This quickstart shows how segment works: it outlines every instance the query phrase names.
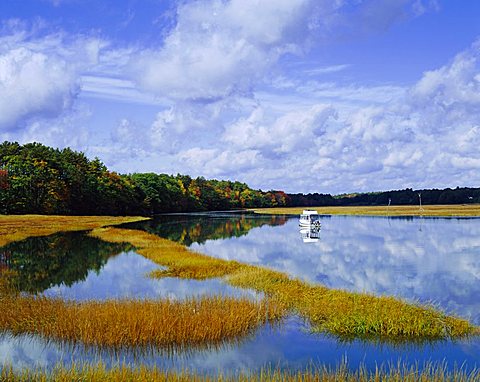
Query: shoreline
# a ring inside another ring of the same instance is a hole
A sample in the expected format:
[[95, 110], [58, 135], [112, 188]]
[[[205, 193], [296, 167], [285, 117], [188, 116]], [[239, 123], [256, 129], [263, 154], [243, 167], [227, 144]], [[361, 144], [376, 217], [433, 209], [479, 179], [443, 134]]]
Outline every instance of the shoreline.
[[480, 217], [480, 204], [465, 204], [461, 205], [425, 205], [421, 207], [417, 205], [387, 206], [337, 206], [285, 207], [263, 208], [253, 208], [247, 210], [259, 214], [288, 215], [300, 215], [303, 210], [311, 209], [316, 210], [321, 215], [342, 215], [365, 216], [402, 217], [446, 217], [450, 218], [475, 217]]

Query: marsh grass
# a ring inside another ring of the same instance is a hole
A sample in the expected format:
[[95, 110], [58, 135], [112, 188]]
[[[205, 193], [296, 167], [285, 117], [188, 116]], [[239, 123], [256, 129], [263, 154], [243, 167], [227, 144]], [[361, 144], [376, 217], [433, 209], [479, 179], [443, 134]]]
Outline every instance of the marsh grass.
[[[76, 302], [16, 294], [8, 283], [9, 275], [8, 271], [1, 272], [0, 283], [0, 330], [9, 331], [15, 334], [26, 333], [37, 334], [45, 338], [54, 339], [75, 343], [116, 348], [142, 346], [173, 347], [204, 346], [247, 336], [261, 325], [278, 320], [288, 312], [299, 314], [311, 324], [313, 331], [330, 333], [343, 338], [373, 338], [393, 342], [423, 339], [432, 340], [455, 338], [479, 334], [479, 329], [462, 319], [446, 315], [432, 308], [409, 303], [390, 297], [382, 297], [331, 289], [293, 278], [284, 273], [261, 267], [211, 257], [191, 251], [184, 246], [143, 231], [109, 228], [95, 228], [90, 234], [107, 242], [128, 243], [137, 248], [137, 252], [165, 268], [152, 272], [151, 277], [174, 277], [200, 279], [222, 277], [233, 286], [252, 289], [264, 293], [268, 299], [256, 302], [246, 299], [237, 299], [225, 297], [201, 297], [179, 302], [140, 300], [124, 300]], [[105, 224], [107, 220], [88, 223], [95, 225]]]
[[102, 381], [129, 381], [133, 382], [160, 381], [185, 382], [189, 381], [208, 382], [232, 382], [237, 381], [246, 382], [343, 382], [428, 382], [445, 382], [449, 381], [462, 382], [475, 382], [480, 381], [480, 372], [476, 368], [469, 372], [462, 368], [456, 368], [449, 371], [444, 363], [427, 363], [421, 368], [400, 363], [394, 366], [379, 366], [373, 371], [368, 371], [363, 365], [353, 372], [350, 368], [344, 363], [334, 369], [321, 365], [314, 365], [304, 370], [282, 370], [278, 368], [264, 368], [258, 372], [214, 375], [201, 375], [187, 371], [169, 371], [141, 366], [133, 368], [123, 365], [108, 369], [102, 364], [95, 364], [74, 365], [68, 368], [57, 366], [50, 373], [40, 369], [36, 370], [15, 371], [7, 366], [0, 371], [0, 379], [5, 382], [24, 381], [40, 382], [49, 381], [90, 381], [95, 382]]
[[0, 215], [0, 247], [1, 247], [11, 242], [18, 241], [35, 236], [47, 236], [58, 232], [90, 230], [101, 227], [139, 221], [148, 219], [141, 217], [121, 217], [99, 216], [54, 216], [32, 215]]
[[[108, 348], [143, 347], [153, 347], [166, 349], [201, 348], [241, 339], [247, 336], [262, 324], [275, 322], [285, 315], [285, 308], [280, 304], [264, 300], [256, 301], [249, 299], [218, 296], [193, 298], [180, 301], [160, 300], [118, 300], [78, 302], [21, 294], [14, 288], [15, 272], [3, 268], [0, 273], [0, 330], [16, 334], [35, 334], [47, 339], [59, 340], [74, 344], [79, 343]], [[240, 267], [240, 263], [226, 265], [206, 256], [189, 252], [182, 246], [150, 235], [137, 231], [126, 239], [124, 235], [130, 233], [126, 230], [105, 230], [109, 232], [121, 232], [121, 241], [143, 248], [143, 255], [157, 262], [162, 262], [173, 267], [173, 272], [162, 274], [159, 270], [157, 276], [192, 277], [191, 263], [197, 271], [198, 280], [222, 275]], [[48, 235], [60, 231], [93, 229], [107, 225], [135, 221], [141, 218], [29, 216], [0, 216], [0, 243], [6, 243], [30, 236]], [[183, 254], [184, 262], [178, 266], [169, 260], [172, 252]], [[110, 241], [115, 241], [113, 234]]]
[[179, 301], [161, 300], [117, 300], [77, 302], [43, 297], [28, 296], [20, 295], [0, 295], [0, 303], [2, 310], [0, 317], [0, 330], [7, 331], [14, 335], [23, 334], [35, 334], [47, 339], [61, 340], [73, 344], [79, 343], [96, 346], [111, 348], [140, 347], [152, 346], [160, 348], [169, 348], [200, 347], [234, 340], [247, 336], [262, 324], [279, 320], [284, 314], [280, 304], [273, 304], [265, 300], [253, 301], [247, 298], [236, 298], [221, 296], [206, 296]]
[[343, 337], [358, 337], [368, 339], [374, 337], [396, 342], [420, 337], [426, 339], [458, 338], [463, 336], [479, 334], [478, 329], [465, 320], [459, 318], [448, 316], [430, 307], [413, 304], [391, 297], [379, 297], [368, 294], [329, 289], [323, 286], [311, 284], [298, 279], [293, 279], [283, 273], [259, 267], [253, 267], [228, 276], [228, 282], [234, 286], [253, 288], [274, 297], [304, 317], [312, 326], [312, 331], [326, 332]]
[[114, 228], [95, 229], [89, 234], [92, 236], [108, 242], [117, 243], [129, 243], [136, 247], [138, 253], [158, 264], [167, 268], [153, 271], [151, 276], [155, 278], [168, 277], [172, 277], [201, 280], [209, 278], [223, 277], [249, 266], [236, 261], [227, 261], [215, 258], [191, 251], [185, 246], [143, 231]]
[[[389, 216], [427, 216], [450, 217], [469, 217], [480, 216], [480, 204], [466, 204], [462, 205], [423, 205], [421, 210], [418, 205], [392, 206], [343, 206], [321, 207], [308, 207], [308, 209], [313, 209], [317, 210], [319, 214], [328, 215], [366, 215]], [[287, 207], [283, 208], [269, 208], [251, 209], [256, 213], [266, 214], [297, 215], [301, 214], [306, 207]]]
[[344, 337], [379, 338], [395, 342], [416, 338], [433, 339], [457, 338], [465, 336], [479, 334], [479, 329], [463, 319], [445, 315], [431, 307], [408, 303], [392, 297], [378, 297], [363, 293], [356, 293], [339, 290], [334, 290], [290, 277], [284, 273], [257, 266], [248, 265], [233, 261], [218, 259], [196, 253], [181, 245], [142, 231], [113, 228], [100, 228], [90, 234], [105, 241], [116, 242], [128, 242], [137, 247], [138, 253], [167, 268], [153, 273], [152, 277], [170, 276], [200, 279], [223, 276], [228, 283], [237, 287], [254, 289], [271, 297], [275, 303], [303, 316], [312, 326], [312, 331], [325, 332]]

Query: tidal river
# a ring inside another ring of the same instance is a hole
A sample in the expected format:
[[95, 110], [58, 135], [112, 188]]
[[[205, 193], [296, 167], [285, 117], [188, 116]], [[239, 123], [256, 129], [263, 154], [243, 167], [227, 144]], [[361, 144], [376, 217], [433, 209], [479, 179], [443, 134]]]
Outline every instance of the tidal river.
[[[218, 214], [165, 215], [152, 221], [130, 225], [182, 243], [197, 251], [216, 257], [267, 266], [306, 280], [331, 287], [383, 295], [392, 295], [414, 302], [433, 305], [439, 309], [468, 319], [480, 326], [480, 218], [407, 218], [324, 216], [320, 232], [300, 231], [297, 217]], [[56, 364], [100, 360], [107, 365], [122, 363], [156, 365], [161, 368], [188, 369], [204, 373], [256, 370], [269, 365], [285, 368], [304, 368], [316, 363], [334, 367], [345, 360], [352, 370], [361, 364], [372, 370], [379, 364], [444, 362], [449, 369], [462, 365], [468, 369], [480, 366], [480, 339], [441, 342], [393, 344], [355, 340], [339, 340], [330, 336], [310, 333], [308, 325], [295, 315], [277, 327], [263, 327], [247, 339], [203, 350], [160, 351], [152, 349], [137, 349], [114, 352], [78, 346], [74, 347], [29, 336], [12, 337], [7, 334], [0, 336], [0, 364], [11, 364], [16, 368], [51, 367]], [[119, 298], [166, 298], [179, 299], [191, 296], [220, 293], [227, 295], [258, 297], [255, 292], [231, 287], [219, 280], [197, 281], [168, 278], [157, 280], [147, 278], [146, 274], [158, 266], [138, 255], [129, 246], [109, 244], [87, 237], [82, 232], [26, 240], [0, 249], [4, 266], [14, 268], [19, 274], [18, 287], [26, 292], [77, 300]]]

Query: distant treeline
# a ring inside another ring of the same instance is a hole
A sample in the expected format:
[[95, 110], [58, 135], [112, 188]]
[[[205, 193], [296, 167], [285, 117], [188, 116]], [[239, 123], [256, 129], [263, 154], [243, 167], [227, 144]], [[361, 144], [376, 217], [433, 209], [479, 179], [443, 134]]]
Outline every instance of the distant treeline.
[[208, 180], [202, 177], [192, 178], [187, 175], [173, 175], [149, 173], [139, 173], [123, 175], [111, 171], [97, 158], [90, 160], [83, 153], [74, 151], [68, 148], [60, 150], [51, 148], [38, 143], [22, 144], [5, 142], [0, 145], [0, 214], [55, 214], [78, 215], [148, 215], [169, 212], [182, 212], [224, 210], [258, 207], [308, 206], [398, 205], [418, 204], [420, 196], [423, 204], [451, 204], [480, 203], [480, 188], [462, 188], [438, 190], [415, 190], [409, 189], [394, 191], [333, 196], [329, 194], [287, 194], [282, 191], [265, 191], [251, 189], [245, 183], [228, 181]]
[[445, 189], [428, 189], [414, 190], [410, 188], [400, 190], [380, 192], [362, 193], [334, 196], [327, 194], [320, 194], [316, 193], [310, 194], [288, 194], [287, 206], [361, 206], [396, 205], [419, 205], [421, 203], [426, 205], [443, 204], [457, 204], [480, 203], [480, 188], [462, 188], [458, 187], [454, 189], [447, 188]]
[[60, 150], [51, 148], [38, 143], [21, 145], [17, 143], [5, 142], [0, 145], [0, 213], [9, 214], [57, 214], [80, 215], [147, 215], [165, 212], [179, 212], [235, 209], [239, 208], [285, 206], [287, 197], [283, 192], [265, 192], [249, 188], [246, 184], [239, 182], [207, 180], [202, 177], [194, 179], [186, 175], [172, 175], [148, 173], [123, 175], [110, 171], [106, 167], [99, 159], [89, 160], [83, 153], [74, 151], [68, 148]]

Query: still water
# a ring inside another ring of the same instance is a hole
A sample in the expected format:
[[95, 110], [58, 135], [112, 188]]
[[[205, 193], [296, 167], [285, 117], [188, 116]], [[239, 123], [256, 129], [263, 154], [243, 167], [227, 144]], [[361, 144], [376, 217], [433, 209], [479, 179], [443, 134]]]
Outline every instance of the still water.
[[[297, 218], [222, 214], [201, 214], [197, 215], [168, 215], [149, 222], [130, 225], [182, 243], [197, 251], [213, 256], [272, 267], [298, 277], [337, 288], [398, 296], [407, 300], [433, 304], [443, 310], [467, 318], [480, 326], [480, 219], [399, 218], [326, 216], [322, 218], [322, 227], [319, 233], [299, 232]], [[281, 327], [264, 327], [248, 338], [233, 344], [226, 344], [218, 348], [166, 354], [160, 351], [135, 350], [114, 353], [91, 348], [73, 347], [28, 336], [10, 337], [7, 333], [0, 337], [0, 364], [9, 363], [17, 367], [51, 367], [59, 362], [67, 365], [76, 362], [101, 360], [108, 365], [123, 363], [156, 365], [160, 367], [195, 370], [202, 372], [257, 370], [267, 365], [301, 369], [315, 362], [333, 366], [345, 359], [351, 369], [363, 364], [372, 369], [379, 363], [446, 361], [449, 368], [459, 365], [469, 368], [480, 366], [480, 343], [478, 339], [455, 342], [438, 342], [426, 344], [389, 345], [355, 341], [346, 343], [324, 335], [310, 334], [307, 326], [297, 317], [289, 317]], [[136, 254], [132, 247], [108, 244], [77, 233], [25, 240], [0, 249], [2, 266], [16, 269], [19, 274], [17, 284], [23, 291], [78, 300], [132, 297], [139, 298], [184, 298], [188, 296], [217, 293], [255, 297], [255, 293], [230, 287], [219, 280], [193, 281], [173, 279], [153, 280], [145, 276], [158, 266]]]

